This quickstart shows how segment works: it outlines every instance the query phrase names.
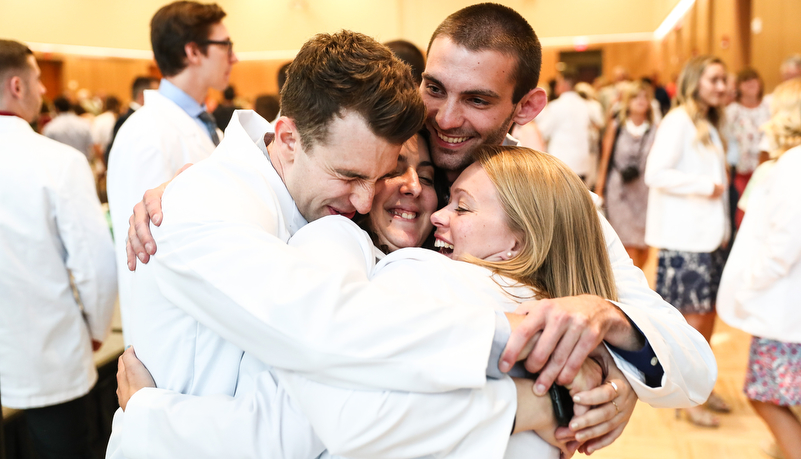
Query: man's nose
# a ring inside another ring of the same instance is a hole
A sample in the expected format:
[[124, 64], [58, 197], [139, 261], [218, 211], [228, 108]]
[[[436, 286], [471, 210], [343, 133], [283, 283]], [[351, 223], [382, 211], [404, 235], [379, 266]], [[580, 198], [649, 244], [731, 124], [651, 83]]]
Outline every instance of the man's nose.
[[360, 186], [353, 190], [350, 200], [356, 211], [362, 214], [366, 214], [371, 210], [375, 189], [375, 184], [367, 185]]
[[455, 100], [448, 99], [440, 106], [436, 116], [436, 122], [438, 127], [443, 130], [455, 129], [461, 127], [463, 123], [462, 111], [459, 103]]

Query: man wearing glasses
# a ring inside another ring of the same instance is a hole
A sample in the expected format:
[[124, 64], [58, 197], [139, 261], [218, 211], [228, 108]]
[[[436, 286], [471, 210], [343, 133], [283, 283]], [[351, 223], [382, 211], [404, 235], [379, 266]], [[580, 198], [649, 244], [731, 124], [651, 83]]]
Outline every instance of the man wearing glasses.
[[120, 129], [113, 145], [108, 167], [108, 193], [110, 210], [115, 234], [115, 250], [119, 267], [118, 274], [122, 320], [125, 342], [130, 344], [133, 331], [130, 327], [127, 311], [131, 301], [132, 274], [126, 269], [125, 231], [132, 206], [140, 201], [144, 191], [171, 179], [181, 166], [187, 163], [195, 163], [209, 156], [223, 136], [203, 103], [210, 87], [222, 91], [227, 87], [232, 66], [239, 60], [233, 52], [233, 43], [222, 20], [227, 15], [218, 5], [184, 1], [179, 1], [162, 7], [151, 19], [151, 42], [156, 62], [163, 76], [158, 91], [145, 91], [145, 105], [130, 117]]

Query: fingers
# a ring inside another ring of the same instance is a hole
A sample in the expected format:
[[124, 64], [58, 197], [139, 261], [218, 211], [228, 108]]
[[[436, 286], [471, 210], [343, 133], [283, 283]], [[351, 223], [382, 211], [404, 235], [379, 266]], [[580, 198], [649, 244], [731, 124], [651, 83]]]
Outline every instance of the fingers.
[[625, 427], [625, 423], [613, 429], [608, 433], [598, 438], [590, 440], [582, 446], [581, 451], [585, 454], [590, 454], [613, 443], [622, 433]]
[[118, 386], [116, 392], [117, 397], [119, 406], [125, 411], [127, 399], [122, 398], [122, 388], [127, 387], [127, 383], [125, 365], [123, 360], [122, 355], [118, 358], [118, 370], [116, 376]]
[[604, 384], [586, 391], [580, 392], [574, 395], [573, 398], [574, 403], [586, 406], [591, 406], [600, 405], [608, 403], [616, 398], [617, 394], [614, 389], [610, 384]]
[[[602, 340], [602, 336], [597, 329], [585, 325], [581, 325], [581, 331], [572, 348], [564, 350], [565, 352], [569, 351], [569, 357], [567, 357], [564, 366], [557, 379], [558, 384], [569, 384], [575, 377], [581, 366], [587, 358], [595, 349]], [[557, 356], [562, 350], [557, 349]], [[560, 348], [563, 343], [560, 342]]]
[[521, 354], [530, 344], [542, 327], [544, 320], [542, 315], [533, 312], [518, 319], [518, 314], [511, 314], [506, 316], [510, 318], [510, 323], [515, 320], [511, 334], [500, 360], [499, 367], [502, 372], [507, 372], [518, 360]]
[[[134, 250], [130, 241], [130, 238], [126, 237], [126, 248], [127, 266], [130, 271], [135, 271], [136, 267], [137, 259]], [[130, 220], [129, 223], [130, 226]]]
[[128, 242], [139, 261], [146, 263], [149, 261], [149, 255], [146, 250], [142, 240], [139, 235], [143, 227], [147, 228], [150, 219], [143, 220], [142, 215], [144, 207], [142, 203], [137, 203], [134, 209], [134, 214], [129, 219]]
[[592, 409], [585, 414], [571, 420], [570, 425], [570, 429], [575, 432], [577, 441], [584, 442], [605, 434], [625, 421], [625, 417], [619, 415], [618, 411], [611, 403], [607, 403]]
[[161, 225], [162, 217], [161, 199], [167, 184], [163, 184], [156, 188], [147, 190], [144, 194], [143, 201], [146, 212], [145, 218], [152, 220], [153, 224], [157, 226]]

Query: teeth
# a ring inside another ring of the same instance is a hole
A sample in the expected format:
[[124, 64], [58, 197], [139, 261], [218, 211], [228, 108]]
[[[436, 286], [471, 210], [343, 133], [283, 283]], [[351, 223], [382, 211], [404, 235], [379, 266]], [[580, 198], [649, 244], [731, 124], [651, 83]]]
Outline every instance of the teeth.
[[434, 243], [434, 247], [437, 248], [442, 248], [442, 247], [453, 250], [454, 246], [451, 244], [446, 243], [446, 242], [439, 239], [435, 239]]
[[444, 135], [440, 133], [437, 133], [438, 137], [446, 142], [451, 143], [460, 143], [465, 141], [469, 139], [469, 137], [449, 137]]
[[407, 212], [395, 210], [392, 210], [392, 214], [398, 216], [399, 216], [404, 219], [411, 220], [415, 219], [417, 217], [417, 213], [413, 212]]

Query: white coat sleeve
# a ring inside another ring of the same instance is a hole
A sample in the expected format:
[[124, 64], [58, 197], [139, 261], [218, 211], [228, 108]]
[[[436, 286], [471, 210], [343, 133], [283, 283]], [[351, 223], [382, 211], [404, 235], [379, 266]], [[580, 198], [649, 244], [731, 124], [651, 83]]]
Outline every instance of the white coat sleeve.
[[152, 229], [160, 249], [151, 262], [162, 296], [219, 335], [270, 366], [304, 373], [312, 379], [353, 388], [373, 387], [414, 392], [435, 392], [483, 386], [495, 329], [495, 314], [491, 308], [434, 301], [422, 292], [411, 295], [370, 283], [364, 258], [368, 252], [372, 258], [372, 244], [354, 242], [351, 258], [332, 260], [291, 247], [268, 230], [276, 224], [277, 207], [271, 210], [261, 197], [242, 193], [236, 185], [211, 186], [220, 176], [207, 177], [204, 162], [187, 170], [170, 185], [163, 201], [165, 219], [161, 227]]
[[401, 392], [347, 390], [317, 383], [291, 372], [275, 370], [282, 385], [308, 416], [315, 431], [330, 453], [354, 459], [367, 458], [401, 459], [424, 457], [443, 457], [484, 459], [504, 457], [517, 407], [515, 386], [510, 377], [489, 381], [483, 389], [465, 389], [436, 394], [428, 394]]
[[92, 339], [103, 342], [109, 333], [114, 304], [117, 294], [116, 263], [111, 235], [94, 187], [94, 179], [88, 164], [83, 156], [74, 155], [64, 170], [57, 190], [51, 197], [54, 203], [58, 231], [66, 252], [65, 265], [72, 275], [83, 307], [83, 313]]
[[701, 334], [689, 325], [678, 310], [662, 299], [657, 293], [650, 289], [642, 271], [633, 264], [619, 238], [605, 218], [599, 215], [604, 232], [618, 292], [619, 301], [615, 303], [642, 332], [650, 344], [664, 370], [660, 386], [652, 388], [644, 384], [638, 373], [613, 353], [618, 366], [624, 373], [640, 399], [655, 407], [672, 408], [693, 406], [704, 402], [712, 391], [717, 375], [716, 361], [710, 347]]
[[658, 127], [653, 144], [647, 159], [644, 177], [646, 184], [651, 188], [658, 188], [667, 193], [679, 195], [696, 195], [708, 197], [712, 194], [715, 184], [707, 175], [685, 172], [676, 168], [681, 159], [688, 141], [687, 136], [695, 136], [695, 132], [684, 116], [666, 116]]
[[117, 413], [123, 417], [122, 455], [128, 459], [171, 459], [178, 458], [205, 459], [232, 458], [313, 459], [319, 456], [325, 449], [303, 414], [282, 388], [278, 386], [270, 373], [266, 371], [260, 374], [255, 383], [255, 391], [233, 397], [223, 395], [209, 396], [192, 396], [161, 389], [148, 388], [138, 391], [130, 400], [125, 413]]

